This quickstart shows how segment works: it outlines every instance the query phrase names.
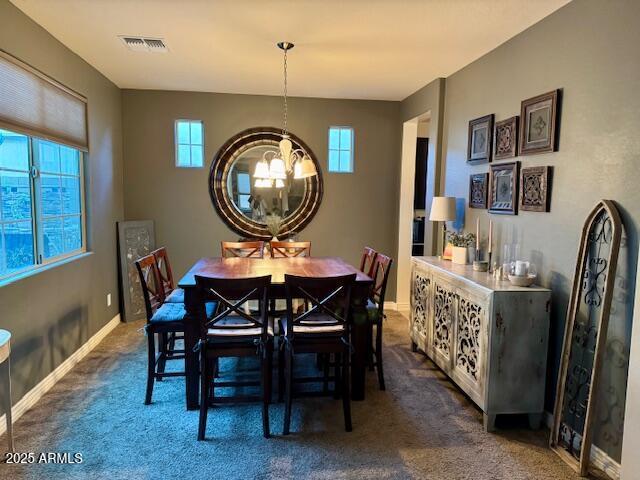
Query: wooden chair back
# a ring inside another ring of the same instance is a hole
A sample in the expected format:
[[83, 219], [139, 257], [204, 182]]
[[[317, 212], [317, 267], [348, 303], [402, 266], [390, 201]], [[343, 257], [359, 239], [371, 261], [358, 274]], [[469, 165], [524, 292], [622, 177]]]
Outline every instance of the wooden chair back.
[[296, 242], [282, 241], [270, 241], [271, 258], [303, 257], [311, 257], [311, 242], [307, 241]]
[[[288, 340], [292, 340], [294, 336], [294, 325], [307, 326], [311, 323], [315, 327], [340, 325], [344, 326], [345, 340], [348, 340], [348, 331], [351, 308], [351, 291], [356, 279], [356, 274], [332, 277], [304, 277], [285, 274], [285, 281], [288, 327], [285, 333]], [[305, 308], [302, 313], [293, 310], [294, 299], [304, 299]], [[314, 318], [318, 314], [323, 316]]]
[[374, 262], [377, 255], [377, 252], [373, 249], [367, 246], [365, 246], [362, 254], [360, 266], [359, 270], [364, 273], [371, 277], [374, 271]]
[[381, 253], [377, 253], [373, 265], [373, 272], [370, 276], [373, 278], [373, 283], [369, 298], [376, 303], [381, 310], [383, 308], [386, 292], [387, 284], [393, 260], [389, 257]]
[[[214, 317], [210, 319], [204, 318], [201, 322], [201, 339], [205, 341], [208, 328], [224, 330], [244, 330], [261, 328], [261, 340], [266, 343], [268, 334], [268, 291], [271, 281], [271, 275], [259, 277], [232, 279], [215, 278], [196, 275], [195, 279], [201, 303], [201, 313], [206, 311], [205, 304], [209, 302], [217, 302], [218, 306]], [[251, 300], [257, 300], [259, 309], [255, 310], [245, 308]], [[233, 315], [239, 322], [229, 323], [224, 321]]]
[[264, 241], [230, 242], [221, 241], [221, 253], [223, 258], [236, 257], [264, 258]]
[[139, 277], [144, 299], [147, 319], [149, 322], [155, 312], [163, 303], [165, 299], [164, 290], [155, 257], [152, 253], [137, 260], [135, 264], [138, 271]]
[[165, 296], [172, 292], [175, 288], [174, 280], [170, 264], [166, 247], [160, 247], [152, 252], [152, 254], [155, 258], [159, 274], [163, 287]]

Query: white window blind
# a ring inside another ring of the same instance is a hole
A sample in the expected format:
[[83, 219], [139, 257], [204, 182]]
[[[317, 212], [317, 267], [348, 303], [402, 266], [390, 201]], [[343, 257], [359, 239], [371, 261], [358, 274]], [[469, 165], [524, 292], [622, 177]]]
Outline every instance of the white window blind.
[[87, 99], [0, 49], [0, 127], [28, 135], [47, 139], [88, 152], [87, 115]]

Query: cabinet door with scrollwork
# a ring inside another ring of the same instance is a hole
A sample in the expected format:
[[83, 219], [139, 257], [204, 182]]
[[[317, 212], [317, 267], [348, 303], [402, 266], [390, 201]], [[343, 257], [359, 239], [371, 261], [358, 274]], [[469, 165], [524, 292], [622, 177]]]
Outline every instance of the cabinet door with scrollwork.
[[411, 292], [410, 300], [411, 304], [411, 339], [424, 351], [426, 351], [426, 347], [428, 332], [427, 320], [429, 313], [429, 289], [431, 281], [427, 271], [414, 264], [412, 269]]
[[476, 403], [482, 406], [485, 380], [487, 333], [487, 313], [490, 303], [488, 298], [484, 298], [476, 293], [460, 290], [458, 294], [458, 301], [454, 341], [453, 376], [458, 383], [464, 385], [466, 390]]
[[456, 307], [456, 294], [453, 286], [439, 278], [434, 278], [433, 305], [433, 317], [431, 341], [434, 353], [433, 359], [438, 366], [449, 373], [452, 367], [453, 329], [455, 323]]

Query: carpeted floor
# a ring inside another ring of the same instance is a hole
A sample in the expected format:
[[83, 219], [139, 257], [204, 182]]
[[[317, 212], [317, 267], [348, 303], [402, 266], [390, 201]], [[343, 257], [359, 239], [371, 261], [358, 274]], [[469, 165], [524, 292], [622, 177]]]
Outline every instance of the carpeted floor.
[[368, 375], [367, 400], [353, 403], [354, 432], [344, 433], [340, 401], [327, 398], [307, 398], [294, 401], [292, 435], [281, 437], [283, 405], [277, 403], [271, 407], [271, 427], [275, 437], [267, 440], [262, 437], [259, 405], [218, 406], [210, 411], [206, 442], [196, 442], [198, 412], [184, 410], [184, 384], [182, 378], [170, 378], [156, 385], [153, 405], [143, 406], [146, 354], [144, 336], [139, 330], [142, 323], [122, 324], [15, 424], [17, 449], [22, 452], [81, 452], [84, 460], [81, 464], [0, 465], [0, 479], [143, 479], [147, 478], [224, 479], [303, 479], [382, 478], [448, 479], [579, 479], [547, 446], [548, 431], [533, 432], [515, 422], [494, 434], [483, 432], [481, 412], [424, 356], [410, 352], [406, 318], [391, 311], [385, 330], [386, 392], [378, 392], [375, 374]]

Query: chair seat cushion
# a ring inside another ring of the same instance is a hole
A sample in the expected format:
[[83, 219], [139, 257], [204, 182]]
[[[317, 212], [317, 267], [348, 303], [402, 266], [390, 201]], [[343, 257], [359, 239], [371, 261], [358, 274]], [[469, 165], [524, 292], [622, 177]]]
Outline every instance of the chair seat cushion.
[[[165, 302], [158, 308], [149, 323], [154, 324], [174, 322], [183, 322], [186, 312], [184, 303], [169, 303]], [[214, 315], [217, 308], [217, 302], [210, 302], [206, 304], [206, 312], [207, 318], [212, 318]]]
[[367, 307], [366, 305], [368, 320], [372, 322], [376, 322], [377, 321], [379, 316], [378, 305], [370, 299], [368, 299], [367, 302]]
[[[344, 324], [338, 322], [332, 317], [328, 315], [318, 314], [314, 314], [307, 317], [298, 324], [294, 325], [293, 330], [294, 334], [305, 335], [341, 335], [344, 331]], [[287, 329], [287, 325], [288, 319], [285, 317], [280, 320], [282, 330], [284, 333]]]
[[165, 303], [184, 303], [185, 294], [184, 290], [180, 288], [177, 288], [172, 291], [167, 296], [165, 300]]
[[[236, 316], [229, 316], [217, 322], [213, 327], [208, 329], [207, 334], [210, 337], [235, 338], [258, 337], [262, 334], [262, 327], [258, 326], [247, 328], [230, 328], [228, 327], [237, 326], [239, 327], [243, 326], [250, 325], [244, 318]], [[269, 337], [274, 335], [273, 321], [269, 320], [267, 330]], [[220, 328], [220, 326], [224, 326], [226, 328]]]
[[183, 303], [165, 303], [159, 307], [154, 314], [149, 323], [153, 324], [162, 323], [179, 322], [183, 322], [186, 312], [185, 308]]

